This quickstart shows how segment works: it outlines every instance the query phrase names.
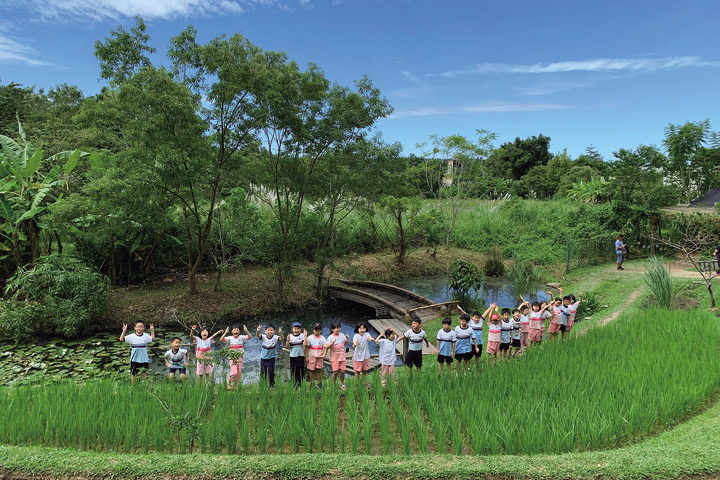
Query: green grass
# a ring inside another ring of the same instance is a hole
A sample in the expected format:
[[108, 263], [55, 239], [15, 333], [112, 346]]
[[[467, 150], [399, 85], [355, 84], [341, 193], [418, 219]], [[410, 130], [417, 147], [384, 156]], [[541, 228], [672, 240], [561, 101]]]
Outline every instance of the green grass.
[[[365, 453], [423, 454], [447, 451], [474, 455], [556, 453], [616, 447], [653, 435], [699, 411], [720, 383], [720, 371], [706, 368], [716, 361], [720, 346], [720, 326], [707, 312], [699, 312], [693, 317], [704, 326], [703, 337], [709, 348], [699, 349], [685, 327], [686, 312], [649, 309], [585, 335], [531, 349], [522, 359], [492, 367], [483, 367], [460, 379], [445, 375], [441, 380], [430, 372], [413, 379], [404, 374], [386, 390], [381, 389], [378, 372], [371, 375], [372, 393], [350, 389], [344, 395], [335, 389], [294, 391], [291, 383], [279, 384], [277, 392], [269, 392], [264, 384], [231, 392], [194, 385], [179, 386], [162, 382], [134, 386], [105, 380], [84, 383], [62, 382], [4, 388], [0, 397], [0, 443], [19, 445], [38, 445], [120, 453], [229, 453], [258, 454], [311, 452], [359, 454], [362, 435]], [[368, 443], [365, 437], [374, 431], [379, 402], [386, 404], [396, 434], [392, 442]], [[432, 419], [440, 405], [450, 434], [438, 436], [435, 428], [442, 420]], [[305, 435], [305, 419], [318, 424], [312, 440]], [[427, 358], [427, 370], [433, 370], [432, 358]]]

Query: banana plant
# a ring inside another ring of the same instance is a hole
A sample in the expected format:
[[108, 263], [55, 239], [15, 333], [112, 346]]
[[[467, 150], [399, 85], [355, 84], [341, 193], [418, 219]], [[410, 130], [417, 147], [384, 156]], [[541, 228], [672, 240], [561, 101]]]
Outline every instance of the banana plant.
[[26, 134], [18, 118], [19, 142], [0, 134], [0, 221], [0, 260], [13, 255], [17, 268], [21, 267], [23, 254], [29, 240], [33, 262], [38, 256], [37, 240], [39, 236], [39, 229], [45, 228], [40, 217], [48, 205], [62, 196], [62, 186], [67, 182], [67, 175], [73, 171], [81, 158], [89, 156], [92, 166], [102, 166], [99, 156], [78, 150], [61, 152], [45, 159], [41, 147], [36, 148], [27, 139]]

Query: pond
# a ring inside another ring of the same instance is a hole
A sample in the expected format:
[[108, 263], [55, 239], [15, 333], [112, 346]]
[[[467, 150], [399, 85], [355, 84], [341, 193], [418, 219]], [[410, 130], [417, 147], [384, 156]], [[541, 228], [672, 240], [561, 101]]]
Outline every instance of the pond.
[[[10, 342], [0, 342], [0, 385], [7, 385], [19, 382], [66, 378], [86, 379], [106, 375], [126, 374], [129, 367], [129, 346], [119, 341], [120, 330], [111, 332], [101, 332], [91, 336], [70, 341], [62, 339], [43, 339], [17, 344]], [[330, 324], [337, 321], [341, 323], [341, 331], [352, 338], [356, 326], [361, 322], [374, 318], [374, 310], [350, 303], [344, 302], [323, 310], [302, 310], [270, 314], [255, 318], [237, 319], [237, 323], [246, 325], [253, 334], [258, 324], [272, 323], [283, 326], [283, 333], [288, 333], [291, 323], [300, 321], [310, 334], [313, 323], [320, 322], [323, 326], [323, 335], [327, 337], [330, 333]], [[191, 352], [190, 363], [194, 365], [194, 347], [190, 346], [189, 331], [181, 331], [178, 327], [164, 328], [157, 327], [156, 340], [149, 349], [151, 374], [160, 378], [168, 373], [162, 356], [170, 347], [170, 338], [178, 336]], [[396, 281], [397, 285], [438, 302], [451, 300], [448, 277], [444, 276], [433, 276]], [[486, 303], [496, 302], [500, 305], [517, 305], [513, 286], [505, 279], [487, 279], [479, 293]], [[257, 383], [259, 377], [259, 358], [261, 349], [259, 340], [255, 338], [246, 343], [242, 375], [243, 384]], [[280, 354], [278, 360], [276, 371], [280, 379], [289, 380], [290, 372], [288, 354]], [[228, 369], [218, 365], [215, 369], [216, 382], [224, 382], [228, 374]], [[546, 299], [547, 295], [540, 289], [530, 296], [534, 299]], [[377, 354], [377, 346], [370, 342], [371, 354]], [[213, 332], [229, 325], [211, 325]], [[374, 338], [379, 333], [370, 328], [369, 332]], [[191, 367], [191, 376], [196, 375]]]

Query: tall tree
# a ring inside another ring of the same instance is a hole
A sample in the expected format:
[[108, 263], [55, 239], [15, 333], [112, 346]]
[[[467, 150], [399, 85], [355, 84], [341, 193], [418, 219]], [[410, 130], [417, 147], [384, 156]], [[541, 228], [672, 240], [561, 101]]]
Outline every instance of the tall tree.
[[[476, 191], [479, 180], [483, 173], [483, 162], [492, 151], [492, 143], [497, 134], [484, 130], [476, 130], [477, 141], [473, 142], [463, 136], [458, 134], [442, 137], [431, 135], [429, 141], [416, 145], [423, 150], [426, 159], [425, 166], [425, 177], [429, 193], [436, 199], [443, 223], [446, 247], [450, 246], [450, 239], [459, 213], [465, 205], [467, 199]], [[438, 159], [445, 168], [437, 168]]]
[[710, 133], [710, 124], [708, 119], [701, 122], [687, 122], [682, 125], [668, 124], [665, 130], [665, 138], [663, 142], [666, 148], [668, 155], [667, 171], [681, 189], [682, 197], [687, 201], [691, 200], [698, 192], [696, 185], [703, 182], [697, 177], [703, 172], [699, 164], [703, 157], [699, 153], [705, 143], [707, 137]]
[[509, 142], [502, 145], [492, 153], [485, 164], [490, 174], [499, 177], [518, 181], [533, 167], [546, 165], [553, 157], [549, 150], [550, 137], [546, 137], [541, 134], [522, 140], [518, 137], [511, 143]]
[[150, 38], [146, 33], [146, 26], [141, 16], [135, 16], [135, 26], [128, 31], [121, 26], [111, 32], [109, 37], [106, 37], [104, 42], [99, 40], [95, 42], [95, 55], [100, 61], [100, 72], [101, 78], [109, 80], [111, 86], [117, 86], [130, 78], [143, 67], [153, 65], [148, 55], [156, 52], [155, 48], [148, 45]]

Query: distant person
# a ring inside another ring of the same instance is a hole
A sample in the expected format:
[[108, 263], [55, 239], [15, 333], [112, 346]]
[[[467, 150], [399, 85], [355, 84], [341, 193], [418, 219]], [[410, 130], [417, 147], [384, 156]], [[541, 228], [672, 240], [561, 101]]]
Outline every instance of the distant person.
[[466, 314], [462, 314], [460, 317], [460, 325], [455, 327], [456, 342], [454, 352], [455, 359], [457, 362], [457, 371], [458, 375], [464, 362], [464, 368], [469, 371], [470, 360], [474, 357], [474, 353], [478, 348], [474, 332], [468, 324], [470, 320], [470, 316]]
[[187, 367], [189, 363], [189, 351], [185, 349], [180, 349], [181, 339], [178, 337], [173, 337], [171, 341], [171, 348], [165, 353], [164, 357], [166, 365], [169, 370], [169, 380], [174, 381], [175, 372], [179, 374], [181, 385], [184, 381], [187, 373]]
[[516, 308], [511, 311], [513, 328], [512, 332], [511, 341], [511, 346], [509, 356], [514, 358], [518, 353], [521, 349], [521, 335], [520, 331], [521, 327], [521, 310], [518, 308]]
[[[501, 343], [501, 331], [500, 316], [496, 313], [492, 313], [488, 322], [489, 331], [486, 351], [487, 353], [487, 362], [489, 363], [491, 356], [493, 359], [493, 365], [497, 364], [497, 356], [499, 352], [499, 348]], [[494, 308], [495, 312], [497, 311], [496, 305]]]
[[154, 326], [151, 323], [150, 328], [151, 335], [144, 333], [145, 329], [145, 325], [143, 321], [136, 321], [134, 327], [135, 333], [126, 336], [127, 324], [123, 324], [123, 329], [119, 341], [131, 344], [130, 368], [132, 384], [134, 384], [139, 371], [142, 380], [146, 380], [146, 375], [149, 368], [149, 361], [147, 345], [155, 340]]
[[713, 254], [717, 263], [716, 268], [716, 275], [720, 277], [720, 245], [718, 245], [715, 250]]
[[534, 343], [540, 344], [542, 340], [542, 335], [544, 327], [544, 317], [548, 304], [544, 301], [540, 303], [536, 301], [531, 304], [531, 311], [529, 315], [530, 325], [528, 341], [531, 346]]
[[617, 259], [617, 270], [625, 270], [622, 266], [624, 260], [626, 249], [626, 244], [623, 239], [623, 235], [618, 235], [615, 244], [615, 248]]

